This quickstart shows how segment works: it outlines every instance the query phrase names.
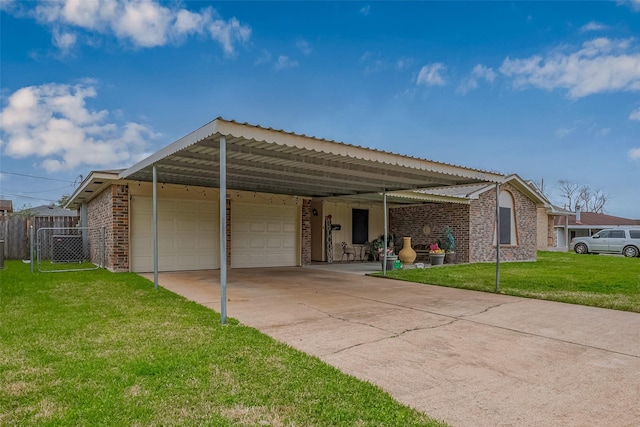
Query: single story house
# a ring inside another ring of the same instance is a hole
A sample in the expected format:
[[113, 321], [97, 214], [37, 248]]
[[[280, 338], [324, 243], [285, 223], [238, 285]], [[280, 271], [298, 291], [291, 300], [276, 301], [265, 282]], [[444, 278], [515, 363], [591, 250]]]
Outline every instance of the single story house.
[[42, 217], [77, 217], [78, 213], [77, 210], [64, 209], [64, 208], [51, 204], [49, 205], [42, 205], [28, 209], [29, 213], [33, 216]]
[[[555, 217], [554, 227], [555, 233], [558, 237], [558, 247], [567, 246], [568, 248], [568, 244], [574, 237], [585, 237], [590, 236], [606, 228], [613, 228], [635, 226], [640, 227], [640, 219], [629, 219], [600, 213], [576, 211], [568, 213], [565, 218]], [[567, 240], [561, 237], [567, 235]]]
[[12, 200], [6, 200], [2, 199], [1, 201], [0, 199], [0, 215], [6, 215], [10, 213], [13, 213], [13, 205]]
[[[387, 230], [397, 236], [411, 235], [416, 243], [436, 241], [446, 224], [452, 227], [457, 238], [458, 262], [495, 261], [496, 241], [500, 243], [501, 260], [535, 260], [540, 240], [547, 241], [549, 225], [548, 204], [530, 185], [515, 175], [510, 176], [401, 155], [218, 118], [127, 169], [91, 172], [70, 197], [67, 207], [79, 210], [81, 225], [105, 229], [106, 267], [112, 270], [141, 272], [231, 268], [305, 265], [315, 261], [339, 260], [342, 253], [340, 241], [352, 246], [371, 241]], [[496, 199], [501, 213], [499, 233], [496, 233]]]

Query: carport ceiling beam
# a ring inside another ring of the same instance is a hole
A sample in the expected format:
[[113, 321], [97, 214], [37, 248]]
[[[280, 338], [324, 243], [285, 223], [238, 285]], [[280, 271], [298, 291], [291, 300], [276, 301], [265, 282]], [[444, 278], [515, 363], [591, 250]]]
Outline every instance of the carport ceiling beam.
[[[318, 187], [339, 187], [350, 186], [354, 191], [361, 192], [373, 192], [380, 186], [372, 183], [373, 179], [361, 179], [360, 177], [343, 174], [332, 174], [320, 171], [305, 170], [300, 168], [290, 167], [280, 167], [268, 164], [257, 166], [255, 162], [235, 160], [232, 165], [228, 164], [227, 169], [238, 174], [250, 172], [252, 176], [260, 176], [269, 181], [275, 181], [284, 183], [291, 182], [291, 180], [303, 180], [310, 185]], [[176, 161], [165, 161], [161, 164], [163, 169], [172, 170], [176, 173], [182, 173], [187, 170], [192, 171], [199, 171], [205, 173], [209, 173], [216, 165], [192, 164], [187, 164]]]
[[[353, 173], [367, 173], [370, 178], [387, 176], [394, 180], [412, 180], [416, 187], [443, 186], [459, 183], [459, 179], [454, 176], [444, 179], [441, 173], [425, 170], [405, 167], [399, 170], [398, 166], [384, 163], [378, 163], [374, 166], [369, 166], [371, 162], [354, 158], [346, 158], [342, 161], [325, 158], [331, 154], [299, 149], [294, 149], [298, 152], [304, 152], [306, 155], [295, 154], [284, 151], [278, 151], [255, 147], [249, 147], [233, 144], [228, 146], [228, 160], [230, 165], [237, 154], [243, 154], [254, 156], [256, 162], [267, 162], [276, 159], [308, 165], [316, 165], [329, 172], [339, 171], [343, 172], [347, 171]], [[216, 149], [210, 142], [206, 141], [198, 145], [205, 148]], [[282, 150], [286, 149], [293, 150], [289, 147], [275, 146]], [[478, 180], [464, 179], [464, 182], [478, 182]], [[194, 150], [190, 150], [191, 154], [195, 154]]]
[[[345, 194], [357, 194], [357, 191], [350, 189], [345, 191], [345, 187], [333, 186], [325, 186], [305, 181], [301, 181], [293, 182], [284, 178], [277, 180], [269, 180], [262, 178], [251, 178], [244, 174], [231, 173], [227, 170], [228, 189], [233, 190], [240, 190], [306, 196], [313, 196], [324, 197]], [[212, 188], [217, 188], [219, 184], [218, 177], [208, 178], [204, 177], [202, 173], [179, 172], [167, 170], [158, 165], [159, 182], [164, 183], [171, 183], [179, 185], [192, 186], [200, 186]]]

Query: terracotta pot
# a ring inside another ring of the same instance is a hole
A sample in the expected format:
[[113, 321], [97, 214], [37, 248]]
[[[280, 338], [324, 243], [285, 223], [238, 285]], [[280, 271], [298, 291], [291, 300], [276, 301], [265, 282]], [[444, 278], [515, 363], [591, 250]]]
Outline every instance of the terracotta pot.
[[444, 262], [447, 264], [455, 264], [456, 262], [456, 256], [455, 252], [451, 252], [453, 253], [446, 253]]
[[415, 260], [417, 255], [415, 251], [411, 245], [411, 237], [403, 237], [403, 248], [398, 252], [398, 257], [403, 264], [412, 264]]

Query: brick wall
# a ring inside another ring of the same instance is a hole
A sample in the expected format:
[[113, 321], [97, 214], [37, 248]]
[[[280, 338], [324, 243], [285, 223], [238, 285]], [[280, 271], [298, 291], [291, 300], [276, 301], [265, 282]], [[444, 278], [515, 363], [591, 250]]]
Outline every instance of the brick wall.
[[[495, 260], [496, 252], [494, 240], [495, 220], [495, 191], [490, 190], [480, 195], [479, 199], [471, 201], [470, 205], [434, 203], [389, 209], [389, 232], [394, 233], [399, 241], [405, 236], [412, 237], [412, 245], [433, 243], [444, 239], [444, 229], [448, 224], [453, 230], [456, 246], [456, 262], [490, 262]], [[535, 260], [537, 247], [537, 209], [535, 203], [511, 185], [507, 184], [501, 186], [501, 191], [509, 191], [513, 197], [516, 223], [516, 246], [501, 245], [501, 260], [511, 261], [522, 260]], [[430, 233], [426, 236], [422, 230], [426, 224], [430, 227]], [[551, 232], [554, 224], [551, 222]]]
[[[106, 189], [87, 204], [87, 224], [89, 228], [104, 229], [105, 246], [104, 251], [105, 258], [104, 263], [105, 267], [113, 271], [129, 271], [129, 193], [127, 185], [114, 185]], [[91, 253], [91, 258], [93, 262], [99, 263], [97, 248], [92, 244]]]
[[311, 263], [311, 223], [312, 215], [311, 200], [306, 199], [302, 201], [302, 207], [301, 246], [302, 244], [301, 253], [301, 261], [302, 265], [306, 265]]
[[[396, 244], [400, 245], [396, 250], [401, 250], [401, 237], [412, 237], [412, 246], [420, 244], [431, 244], [444, 239], [444, 230], [447, 225], [452, 228], [456, 246], [456, 262], [469, 262], [469, 235], [470, 231], [469, 214], [470, 205], [446, 203], [427, 203], [422, 205], [394, 208], [389, 209], [389, 231], [396, 236]], [[430, 232], [424, 235], [424, 225], [429, 226]]]
[[[501, 259], [506, 261], [527, 260], [535, 260], [537, 245], [537, 210], [534, 202], [525, 196], [519, 191], [509, 184], [501, 185], [501, 191], [507, 191], [513, 196], [516, 226], [516, 245], [501, 245], [500, 249]], [[479, 200], [472, 200], [470, 214], [470, 262], [490, 262], [496, 260], [495, 235], [494, 237], [495, 225], [496, 198], [495, 191], [488, 191], [480, 195]]]

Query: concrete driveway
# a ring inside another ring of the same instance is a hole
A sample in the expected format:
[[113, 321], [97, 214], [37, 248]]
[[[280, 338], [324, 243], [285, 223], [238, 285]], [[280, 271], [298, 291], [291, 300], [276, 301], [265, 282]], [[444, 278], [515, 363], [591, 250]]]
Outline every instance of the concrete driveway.
[[[378, 385], [399, 401], [455, 426], [640, 426], [640, 314], [409, 283], [309, 268], [262, 269], [230, 270], [228, 286], [228, 315], [302, 351], [316, 356], [344, 372]], [[220, 312], [218, 272], [160, 273], [159, 285]]]

